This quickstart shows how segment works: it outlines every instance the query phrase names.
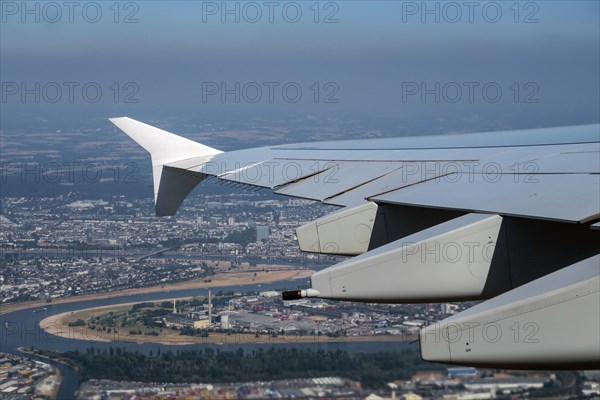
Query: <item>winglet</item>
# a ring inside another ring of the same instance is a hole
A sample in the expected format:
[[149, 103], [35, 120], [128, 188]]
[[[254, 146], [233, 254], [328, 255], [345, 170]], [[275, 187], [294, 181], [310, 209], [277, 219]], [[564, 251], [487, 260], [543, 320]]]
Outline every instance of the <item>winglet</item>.
[[151, 154], [152, 161], [156, 215], [173, 215], [187, 194], [203, 179], [201, 174], [193, 177], [173, 173], [163, 174], [166, 164], [191, 158], [205, 157], [208, 159], [212, 156], [222, 153], [221, 151], [135, 120], [127, 117], [109, 118], [109, 120]]

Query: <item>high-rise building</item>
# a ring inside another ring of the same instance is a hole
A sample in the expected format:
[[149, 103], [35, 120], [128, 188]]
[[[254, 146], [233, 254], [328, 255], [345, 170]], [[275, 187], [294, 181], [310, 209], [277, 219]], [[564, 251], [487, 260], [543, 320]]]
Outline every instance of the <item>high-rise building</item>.
[[257, 225], [256, 228], [256, 241], [264, 240], [269, 239], [270, 235], [269, 226], [265, 225]]

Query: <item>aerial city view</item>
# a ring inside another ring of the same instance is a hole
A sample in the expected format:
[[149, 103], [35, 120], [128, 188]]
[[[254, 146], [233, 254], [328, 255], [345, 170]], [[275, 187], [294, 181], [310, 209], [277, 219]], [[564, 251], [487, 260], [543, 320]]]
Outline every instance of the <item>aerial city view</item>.
[[600, 3], [591, 1], [428, 2], [396, 1], [172, 1], [60, 2], [0, 1], [0, 399], [460, 399], [600, 399]]

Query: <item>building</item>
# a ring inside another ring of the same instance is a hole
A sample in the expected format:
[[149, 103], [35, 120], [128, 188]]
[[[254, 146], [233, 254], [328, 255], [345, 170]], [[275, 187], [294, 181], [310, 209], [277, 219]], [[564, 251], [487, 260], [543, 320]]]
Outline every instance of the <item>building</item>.
[[456, 304], [445, 303], [441, 303], [443, 304], [440, 304], [440, 311], [442, 314], [451, 315], [456, 313], [460, 310], [460, 306]]
[[443, 373], [438, 371], [420, 371], [412, 375], [411, 380], [413, 382], [442, 382], [446, 379]]
[[270, 233], [269, 226], [263, 225], [257, 225], [256, 228], [256, 241], [266, 240], [270, 238]]
[[185, 315], [179, 314], [170, 314], [163, 317], [163, 321], [166, 327], [175, 327], [180, 329], [184, 327], [188, 327], [196, 329], [203, 329], [208, 327], [211, 325], [208, 318], [194, 319], [190, 318]]
[[93, 229], [91, 226], [87, 226], [86, 231], [86, 242], [88, 243], [92, 243], [93, 241]]
[[227, 314], [221, 314], [221, 329], [230, 329], [229, 315]]
[[448, 376], [452, 378], [457, 377], [474, 377], [479, 376], [479, 372], [475, 368], [471, 367], [455, 367], [453, 368], [448, 368], [447, 371]]
[[420, 396], [419, 395], [412, 392], [410, 392], [403, 395], [402, 396], [403, 399], [406, 400], [421, 400], [424, 398]]
[[596, 395], [600, 395], [600, 383], [590, 381], [587, 381], [583, 382], [582, 394], [589, 396]]
[[528, 377], [520, 378], [515, 377], [511, 378], [498, 379], [494, 378], [474, 379], [464, 383], [465, 388], [472, 391], [481, 390], [497, 392], [498, 391], [527, 390], [530, 389], [539, 389], [543, 388], [545, 383], [549, 382], [549, 378], [540, 378]]
[[193, 328], [198, 329], [204, 329], [210, 327], [211, 323], [210, 323], [209, 319], [199, 319], [201, 320], [197, 320], [193, 321]]

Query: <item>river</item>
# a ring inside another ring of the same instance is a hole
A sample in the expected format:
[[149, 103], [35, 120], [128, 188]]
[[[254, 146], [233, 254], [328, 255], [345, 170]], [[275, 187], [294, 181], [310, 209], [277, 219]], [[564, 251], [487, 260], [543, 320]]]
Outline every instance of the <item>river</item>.
[[[418, 345], [400, 341], [396, 342], [353, 342], [333, 343], [329, 342], [287, 343], [270, 344], [266, 343], [243, 343], [205, 344], [201, 343], [181, 345], [173, 345], [153, 343], [117, 342], [99, 342], [59, 337], [46, 332], [39, 327], [39, 322], [49, 316], [60, 313], [116, 304], [134, 302], [156, 301], [171, 298], [199, 296], [207, 295], [209, 289], [188, 289], [162, 292], [146, 293], [60, 304], [50, 304], [0, 315], [0, 351], [20, 355], [19, 347], [33, 347], [39, 349], [49, 349], [63, 352], [71, 350], [83, 351], [92, 346], [101, 349], [106, 349], [117, 346], [145, 353], [152, 351], [156, 354], [159, 348], [163, 351], [182, 349], [203, 349], [209, 347], [224, 350], [236, 350], [240, 347], [247, 350], [277, 346], [332, 350], [338, 349], [356, 352], [400, 351], [409, 347], [414, 348]], [[76, 371], [66, 366], [52, 362], [63, 373], [63, 381], [59, 393], [59, 399], [73, 399], [79, 386], [80, 377]], [[220, 290], [239, 292], [275, 290], [284, 287], [295, 288], [300, 282], [291, 280], [258, 285], [249, 285], [212, 288], [213, 292]]]

